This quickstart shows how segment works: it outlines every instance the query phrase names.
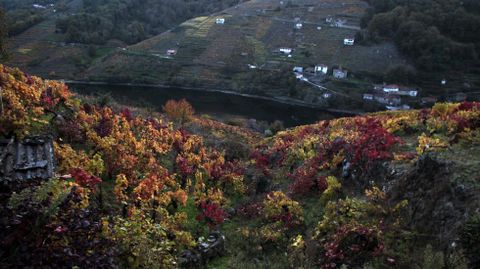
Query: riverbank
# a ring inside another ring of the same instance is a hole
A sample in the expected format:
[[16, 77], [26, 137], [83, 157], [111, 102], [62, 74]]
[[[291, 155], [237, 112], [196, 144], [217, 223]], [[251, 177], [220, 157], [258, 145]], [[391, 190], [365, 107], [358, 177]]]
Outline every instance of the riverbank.
[[86, 81], [70, 80], [60, 79], [64, 82], [69, 85], [79, 85], [102, 86], [113, 87], [111, 86], [132, 87], [144, 87], [164, 89], [175, 88], [175, 89], [184, 90], [215, 93], [219, 93], [253, 99], [275, 102], [286, 105], [295, 106], [305, 107], [318, 110], [322, 110], [329, 113], [335, 114], [339, 114], [340, 117], [345, 116], [357, 116], [365, 113], [362, 111], [357, 111], [340, 109], [326, 108], [323, 106], [313, 104], [301, 101], [296, 99], [285, 97], [271, 97], [248, 94], [241, 93], [233, 91], [200, 87], [182, 86], [177, 86], [162, 84], [152, 84], [130, 83], [115, 83], [92, 81]]

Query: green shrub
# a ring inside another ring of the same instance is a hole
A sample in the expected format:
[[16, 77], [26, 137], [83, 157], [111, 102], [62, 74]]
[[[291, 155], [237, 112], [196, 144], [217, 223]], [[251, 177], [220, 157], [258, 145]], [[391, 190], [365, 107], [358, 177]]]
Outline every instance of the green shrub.
[[480, 268], [480, 214], [475, 214], [477, 215], [471, 217], [465, 224], [460, 234], [460, 241], [462, 246], [464, 250], [465, 255], [469, 261], [470, 268], [476, 269]]

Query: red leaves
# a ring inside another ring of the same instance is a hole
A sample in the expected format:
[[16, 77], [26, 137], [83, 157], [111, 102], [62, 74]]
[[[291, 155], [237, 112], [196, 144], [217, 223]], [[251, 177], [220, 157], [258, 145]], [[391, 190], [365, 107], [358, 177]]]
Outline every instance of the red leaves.
[[337, 231], [324, 246], [325, 252], [325, 260], [322, 268], [329, 269], [339, 268], [343, 264], [354, 267], [361, 266], [372, 257], [380, 255], [384, 249], [384, 245], [381, 239], [379, 231], [374, 229], [361, 226], [355, 227], [343, 226], [337, 230]]
[[199, 207], [200, 212], [201, 213], [195, 217], [199, 221], [205, 221], [210, 228], [213, 228], [218, 225], [223, 223], [225, 219], [228, 215], [227, 214], [218, 204], [214, 203], [206, 202], [202, 202]]
[[479, 110], [480, 110], [480, 103], [478, 102], [462, 102], [458, 108], [458, 110], [470, 111], [474, 109]]
[[176, 160], [176, 167], [184, 176], [188, 176], [193, 174], [195, 170], [195, 168], [194, 166], [189, 164], [187, 159], [184, 157], [179, 155]]
[[315, 168], [318, 166], [311, 166], [307, 168], [303, 167], [296, 170], [295, 173], [290, 175], [291, 178], [293, 178], [294, 182], [289, 188], [293, 195], [299, 195], [301, 196], [310, 194], [315, 190], [321, 194], [327, 189], [328, 185], [325, 176], [318, 176], [318, 169]]
[[133, 120], [133, 116], [130, 109], [128, 108], [123, 108], [120, 113], [122, 117], [123, 117], [129, 122]]
[[352, 157], [352, 164], [354, 165], [363, 164], [363, 168], [368, 168], [373, 162], [381, 160], [392, 159], [393, 155], [391, 151], [392, 146], [401, 142], [399, 138], [390, 133], [382, 127], [381, 123], [376, 119], [370, 117], [363, 121], [357, 120], [356, 125], [361, 134], [359, 138], [354, 141], [349, 149], [349, 152]]
[[102, 182], [103, 181], [99, 178], [88, 173], [82, 169], [80, 168], [75, 168], [70, 171], [70, 173], [74, 179], [76, 183], [83, 187], [93, 188], [97, 184]]

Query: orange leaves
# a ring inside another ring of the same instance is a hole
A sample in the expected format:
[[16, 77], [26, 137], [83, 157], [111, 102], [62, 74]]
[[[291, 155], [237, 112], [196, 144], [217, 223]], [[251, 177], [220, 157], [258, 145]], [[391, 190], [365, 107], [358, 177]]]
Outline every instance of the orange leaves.
[[160, 191], [163, 187], [163, 182], [162, 178], [155, 174], [149, 174], [145, 179], [141, 180], [137, 187], [135, 187], [134, 192], [136, 199], [140, 201], [147, 201], [152, 199], [157, 195], [158, 195]]
[[192, 106], [184, 99], [180, 100], [181, 101], [170, 100], [163, 106], [163, 110], [166, 115], [172, 120], [180, 123], [181, 124], [185, 123], [191, 120], [193, 116], [194, 112], [194, 110]]

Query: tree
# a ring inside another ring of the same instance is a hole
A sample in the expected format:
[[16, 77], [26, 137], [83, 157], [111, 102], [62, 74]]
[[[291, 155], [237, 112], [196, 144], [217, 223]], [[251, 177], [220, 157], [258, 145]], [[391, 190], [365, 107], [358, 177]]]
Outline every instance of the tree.
[[6, 39], [8, 31], [6, 23], [6, 19], [4, 11], [0, 8], [0, 61], [4, 61], [8, 59], [8, 54], [6, 46]]
[[172, 120], [176, 121], [183, 125], [185, 123], [191, 120], [194, 113], [194, 110], [192, 106], [184, 99], [180, 100], [181, 101], [170, 100], [163, 106], [163, 110], [166, 115]]
[[413, 83], [415, 80], [416, 74], [414, 69], [410, 66], [401, 64], [402, 65], [396, 65], [392, 67], [389, 68], [386, 73], [384, 78], [387, 82], [391, 83], [395, 83], [408, 84]]

